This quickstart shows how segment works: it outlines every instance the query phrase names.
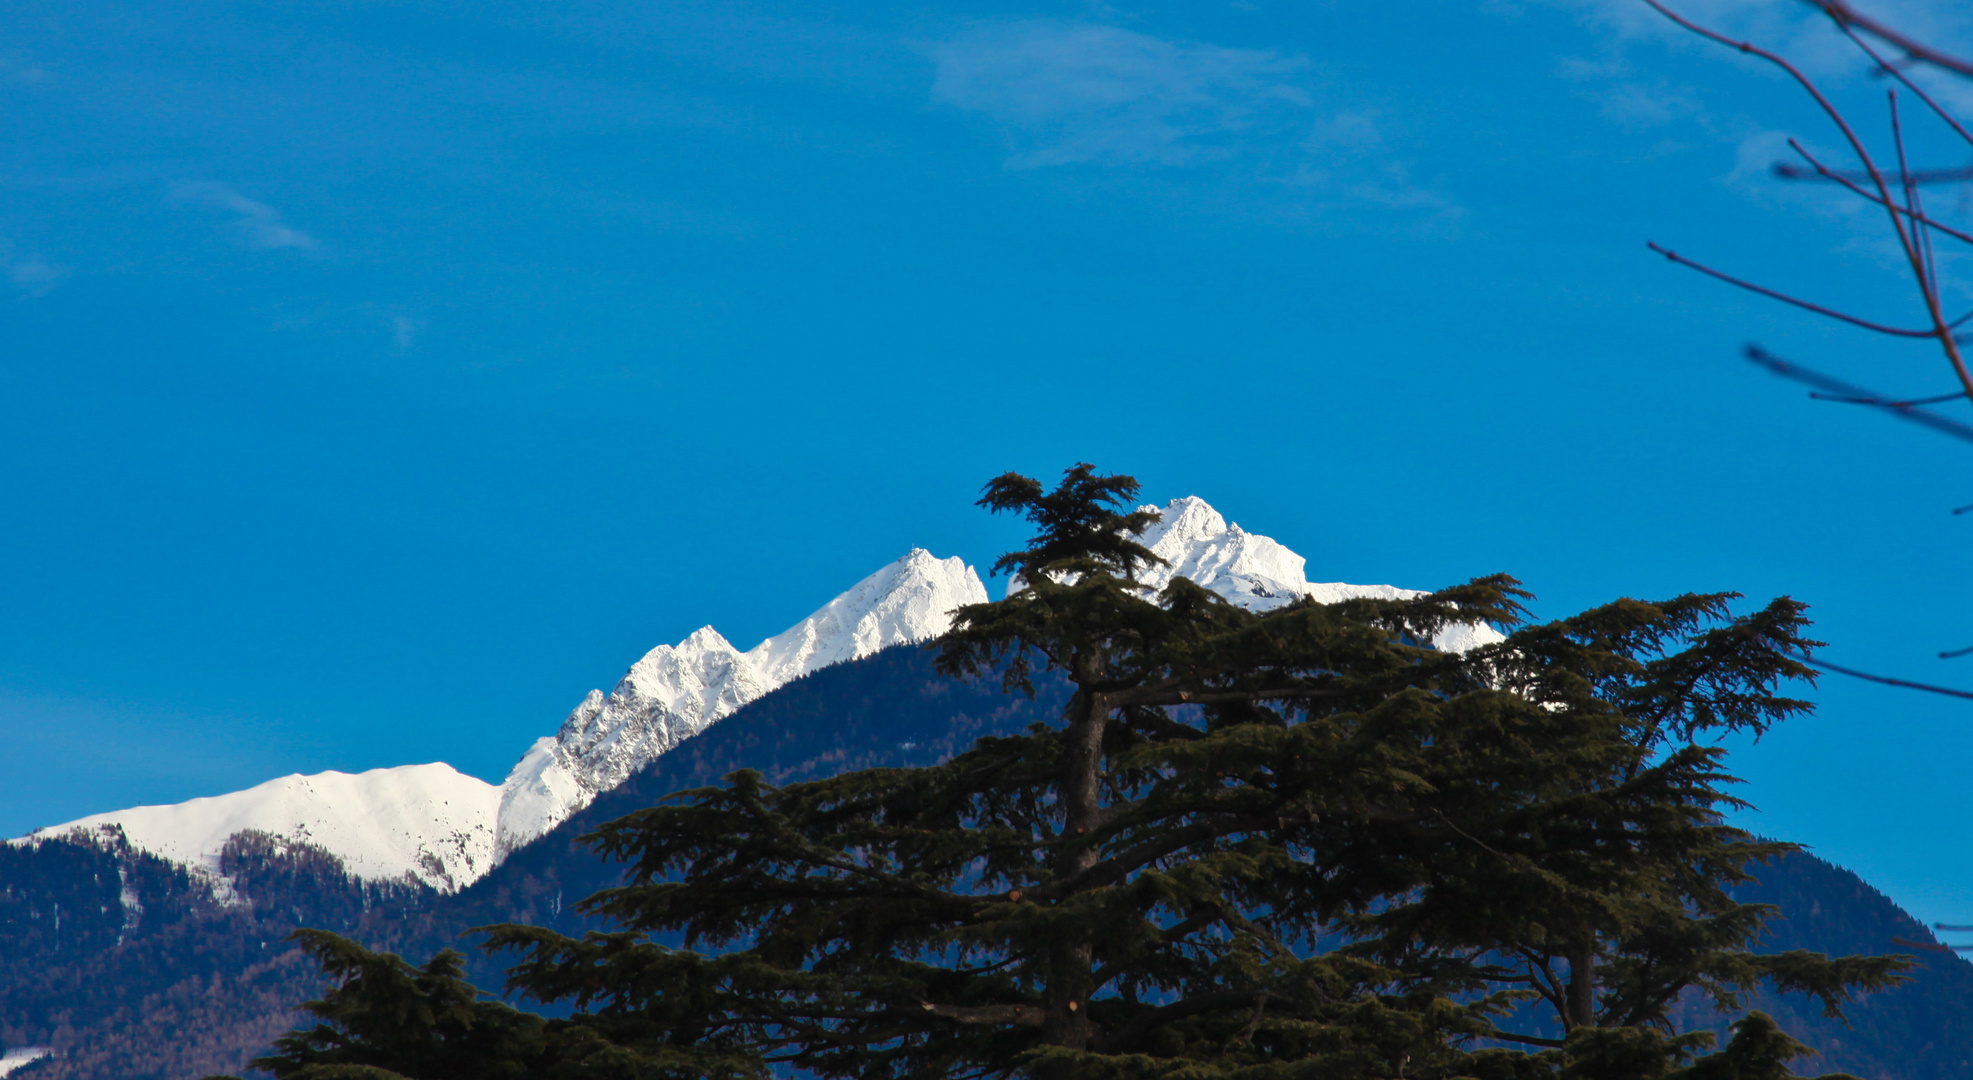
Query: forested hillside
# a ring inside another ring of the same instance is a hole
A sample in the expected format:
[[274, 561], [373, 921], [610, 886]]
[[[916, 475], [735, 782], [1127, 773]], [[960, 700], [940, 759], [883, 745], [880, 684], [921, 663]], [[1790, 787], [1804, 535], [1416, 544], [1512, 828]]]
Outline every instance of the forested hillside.
[[1764, 951], [1803, 949], [1832, 954], [1916, 952], [1921, 965], [1910, 982], [1855, 1003], [1848, 1008], [1849, 1025], [1823, 1018], [1819, 1009], [1801, 997], [1763, 993], [1752, 1004], [1776, 1017], [1782, 1026], [1821, 1052], [1819, 1057], [1796, 1064], [1799, 1072], [1810, 1073], [1843, 1070], [1874, 1080], [1943, 1080], [1973, 1076], [1973, 964], [1951, 953], [1912, 950], [1897, 945], [1893, 938], [1930, 943], [1931, 932], [1857, 875], [1814, 856], [1801, 853], [1760, 874], [1762, 880], [1737, 891], [1742, 899], [1776, 905], [1784, 917], [1771, 921]]
[[57, 1055], [14, 1075], [158, 1078], [202, 1076], [218, 1063], [243, 1061], [290, 1024], [291, 1005], [316, 989], [320, 980], [284, 940], [298, 926], [340, 927], [357, 932], [367, 917], [378, 924], [422, 910], [437, 895], [424, 886], [364, 883], [349, 879], [336, 859], [305, 845], [278, 844], [262, 834], [242, 833], [228, 843], [220, 861], [233, 886], [216, 896], [210, 881], [127, 845], [112, 829], [96, 836], [0, 848], [0, 979], [0, 1045], [48, 1047]]
[[[0, 935], [19, 946], [0, 954], [0, 1038], [7, 1046], [47, 1045], [61, 1054], [14, 1075], [71, 1080], [191, 1080], [212, 1072], [236, 1071], [296, 1020], [290, 1006], [321, 991], [322, 979], [282, 938], [297, 925], [324, 927], [421, 961], [441, 947], [464, 948], [474, 982], [497, 992], [505, 960], [472, 950], [469, 928], [507, 920], [583, 930], [575, 901], [617, 882], [618, 870], [573, 841], [596, 825], [681, 789], [710, 784], [734, 769], [755, 768], [778, 783], [860, 768], [920, 765], [948, 756], [983, 735], [1014, 732], [1057, 715], [1063, 689], [1046, 683], [1036, 701], [1002, 694], [997, 683], [960, 682], [937, 676], [923, 650], [896, 647], [867, 659], [824, 669], [757, 701], [671, 752], [458, 895], [356, 883], [320, 853], [245, 835], [228, 850], [226, 868], [245, 903], [227, 904], [182, 870], [109, 839], [0, 849]], [[1825, 1019], [1804, 1001], [1764, 996], [1754, 1003], [1825, 1054], [1804, 1071], [1844, 1069], [1872, 1080], [1955, 1080], [1973, 1073], [1966, 1050], [1973, 1033], [1973, 966], [1948, 954], [1928, 954], [1915, 982], [1852, 1008], [1853, 1028]], [[1928, 941], [1926, 930], [1855, 875], [1808, 855], [1766, 869], [1744, 895], [1781, 908], [1766, 947], [1844, 953], [1889, 951], [1894, 936]]]

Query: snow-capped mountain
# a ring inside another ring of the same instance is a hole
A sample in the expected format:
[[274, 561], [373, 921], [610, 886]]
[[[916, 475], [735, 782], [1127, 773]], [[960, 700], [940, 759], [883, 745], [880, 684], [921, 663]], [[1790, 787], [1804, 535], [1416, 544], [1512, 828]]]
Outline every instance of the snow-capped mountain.
[[537, 740], [502, 785], [498, 823], [497, 858], [541, 835], [677, 743], [777, 687], [830, 664], [867, 656], [889, 646], [927, 640], [948, 630], [953, 609], [989, 599], [977, 573], [960, 558], [938, 559], [918, 548], [865, 579], [790, 629], [742, 652], [707, 625], [674, 646], [659, 646], [637, 662], [607, 695], [593, 689], [567, 718], [556, 735]]
[[448, 893], [482, 876], [493, 864], [495, 819], [500, 789], [440, 763], [370, 770], [359, 774], [336, 772], [281, 777], [242, 791], [170, 805], [137, 807], [88, 817], [33, 832], [24, 841], [67, 835], [78, 828], [93, 834], [101, 825], [120, 825], [131, 846], [217, 874], [221, 847], [235, 834], [249, 829], [316, 844], [340, 858], [351, 875], [369, 879], [414, 879]]
[[[1274, 610], [1307, 595], [1324, 604], [1354, 598], [1400, 599], [1423, 595], [1422, 591], [1390, 586], [1308, 582], [1304, 558], [1267, 536], [1250, 533], [1229, 522], [1201, 498], [1189, 496], [1170, 501], [1164, 508], [1148, 505], [1139, 508], [1160, 513], [1160, 519], [1139, 534], [1138, 540], [1165, 562], [1141, 570], [1137, 579], [1153, 589], [1162, 588], [1176, 577], [1184, 577], [1237, 605], [1255, 611]], [[1458, 652], [1503, 639], [1491, 626], [1454, 625], [1442, 631], [1434, 641], [1439, 648]], [[1018, 592], [1024, 584], [1017, 577], [1008, 582], [1008, 593]]]
[[[446, 892], [466, 887], [523, 844], [544, 833], [686, 738], [776, 688], [830, 664], [865, 657], [889, 646], [924, 641], [948, 630], [952, 610], [989, 599], [976, 571], [959, 558], [939, 559], [918, 548], [868, 577], [788, 630], [742, 652], [708, 625], [676, 645], [659, 646], [636, 662], [608, 694], [592, 689], [553, 735], [537, 740], [498, 788], [441, 764], [281, 778], [241, 792], [177, 804], [120, 810], [37, 831], [20, 841], [119, 824], [132, 846], [216, 872], [218, 855], [227, 838], [249, 829], [316, 844], [340, 858], [352, 874], [369, 879], [413, 878]], [[1304, 558], [1271, 539], [1230, 524], [1204, 500], [1189, 495], [1158, 509], [1162, 516], [1139, 539], [1166, 563], [1143, 572], [1143, 583], [1159, 588], [1180, 574], [1251, 610], [1270, 610], [1307, 594], [1324, 603], [1360, 596], [1394, 598], [1418, 595], [1415, 590], [1307, 581]], [[1438, 646], [1459, 651], [1500, 638], [1491, 628], [1454, 626], [1439, 635]]]

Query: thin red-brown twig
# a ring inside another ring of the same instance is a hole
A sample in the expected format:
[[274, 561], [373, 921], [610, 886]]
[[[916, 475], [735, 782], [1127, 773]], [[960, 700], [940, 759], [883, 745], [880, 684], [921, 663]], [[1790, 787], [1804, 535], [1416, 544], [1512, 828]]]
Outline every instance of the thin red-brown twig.
[[1796, 659], [1812, 667], [1882, 684], [1918, 690], [1966, 699], [1973, 699], [1973, 691], [1955, 689], [1890, 677], [1871, 674], [1834, 664], [1819, 658], [1800, 656]]
[[1870, 321], [1791, 296], [1727, 274], [1692, 260], [1653, 242], [1648, 242], [1647, 247], [1677, 264], [1689, 267], [1714, 278], [1761, 295], [1866, 329], [1894, 336], [1921, 339], [1935, 337], [1934, 330], [1894, 327]]
[[[1646, 4], [1677, 25], [1699, 36], [1764, 60], [1782, 69], [1808, 94], [1841, 132], [1859, 161], [1869, 173], [1912, 271], [1925, 295], [1927, 312], [1933, 327], [1931, 335], [1939, 341], [1962, 387], [1973, 398], [1973, 371], [1969, 371], [1936, 299], [1926, 284], [1926, 274], [1916, 237], [1908, 234], [1883, 176], [1860, 138], [1842, 114], [1809, 78], [1783, 57], [1745, 41], [1737, 41], [1688, 20], [1667, 8], [1658, 0], [1643, 0]], [[1870, 26], [1857, 22], [1858, 27], [1876, 33]], [[1827, 11], [1830, 0], [1810, 0], [1823, 3]]]
[[[1833, 377], [1776, 356], [1758, 345], [1749, 345], [1744, 352], [1746, 358], [1777, 375], [1857, 403], [1873, 403], [1891, 415], [1963, 441], [1973, 442], [1973, 426], [1920, 407], [1918, 402], [1894, 400], [1877, 392]], [[1944, 398], [1950, 400], [1966, 396], [1962, 393]]]
[[[1843, 175], [1842, 171], [1828, 168], [1810, 154], [1797, 140], [1790, 138], [1787, 144], [1809, 163], [1813, 172], [1836, 183], [1869, 202], [1878, 203], [1878, 199]], [[1956, 229], [1921, 214], [1914, 219], [1921, 223], [1962, 241], [1973, 244], [1973, 235]], [[1785, 163], [1777, 163], [1775, 170], [1777, 174], [1789, 178], [1806, 173]], [[1969, 168], [1967, 179], [1973, 179], [1973, 168]], [[1892, 209], [1905, 212], [1893, 204]], [[1925, 170], [1919, 170], [1917, 175], [1922, 175]]]
[[1805, 0], [1829, 16], [1841, 27], [1859, 29], [1899, 49], [1912, 58], [1969, 77], [1973, 77], [1973, 64], [1931, 47], [1858, 12], [1843, 0]]
[[1902, 947], [1941, 952], [1955, 952], [1973, 949], [1973, 945], [1965, 945], [1951, 946], [1943, 944], [1912, 941], [1898, 936], [1893, 936], [1892, 940], [1893, 944]]
[[[1916, 223], [1921, 217], [1916, 184], [1912, 183], [1910, 166], [1907, 156], [1896, 92], [1892, 90], [1887, 93], [1890, 124], [1905, 200], [1906, 215]], [[1919, 284], [1929, 309], [1937, 307], [1937, 269], [1930, 242], [1930, 230], [1915, 223], [1911, 232], [1919, 247]]]
[[[1913, 170], [1908, 174], [1910, 182], [1921, 185], [1964, 182], [1973, 179], [1973, 166]], [[1785, 162], [1774, 165], [1774, 174], [1783, 179], [1813, 179], [1818, 175], [1812, 170], [1806, 170], [1794, 165]], [[1857, 170], [1830, 170], [1830, 179], [1840, 179], [1846, 177], [1868, 179], [1867, 174]]]
[[1896, 79], [1923, 101], [1939, 119], [1948, 125], [1969, 145], [1973, 145], [1973, 132], [1969, 132], [1952, 114], [1941, 106], [1898, 67], [1886, 61], [1848, 25], [1838, 20], [1839, 29], [1861, 50], [1873, 60], [1881, 71]]
[[1813, 399], [1841, 403], [1848, 403], [1897, 409], [1908, 409], [1913, 407], [1963, 399], [1967, 397], [1964, 392], [1956, 392], [1928, 397], [1907, 399], [1890, 399], [1875, 397], [1863, 397], [1812, 392], [1808, 395]]

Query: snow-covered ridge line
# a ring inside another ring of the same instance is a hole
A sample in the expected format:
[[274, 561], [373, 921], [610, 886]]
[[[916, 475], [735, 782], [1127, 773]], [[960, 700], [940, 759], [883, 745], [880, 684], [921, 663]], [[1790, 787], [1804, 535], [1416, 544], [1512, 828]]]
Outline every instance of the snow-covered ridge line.
[[0, 1055], [0, 1077], [4, 1077], [17, 1070], [37, 1060], [50, 1055], [51, 1051], [40, 1047], [19, 1047], [9, 1049]]
[[284, 776], [242, 791], [162, 806], [142, 806], [92, 816], [35, 831], [15, 843], [65, 837], [78, 829], [93, 835], [102, 825], [119, 825], [131, 846], [219, 877], [219, 854], [229, 838], [248, 829], [315, 844], [335, 855], [351, 875], [372, 880], [414, 880], [448, 893], [476, 880], [492, 867], [499, 788], [440, 763], [374, 769], [356, 774], [337, 772]]
[[608, 695], [593, 689], [566, 719], [556, 735], [538, 740], [511, 772], [502, 787], [496, 856], [501, 857], [545, 832], [683, 740], [778, 687], [830, 664], [865, 657], [890, 646], [925, 641], [947, 631], [956, 608], [989, 600], [977, 573], [960, 558], [939, 559], [922, 549], [916, 549], [874, 573], [791, 628], [742, 653], [708, 625], [674, 646], [660, 646], [635, 663]]

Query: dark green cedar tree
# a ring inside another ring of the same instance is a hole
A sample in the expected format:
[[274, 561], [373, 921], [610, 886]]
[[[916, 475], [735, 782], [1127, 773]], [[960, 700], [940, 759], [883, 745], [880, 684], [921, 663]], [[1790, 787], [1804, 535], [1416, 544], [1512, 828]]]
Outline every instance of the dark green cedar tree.
[[[1303, 600], [1266, 613], [1247, 612], [1180, 576], [1155, 594], [1134, 579], [1158, 559], [1135, 539], [1157, 515], [1132, 508], [1136, 482], [1076, 465], [1054, 490], [1014, 473], [990, 481], [980, 505], [1029, 518], [1037, 534], [995, 565], [1023, 585], [1004, 601], [962, 607], [938, 648], [940, 670], [1033, 693], [1036, 678], [1065, 678], [1074, 689], [1059, 724], [981, 742], [933, 768], [869, 770], [775, 788], [747, 770], [602, 826], [587, 841], [630, 867], [625, 882], [584, 902], [621, 929], [574, 938], [519, 924], [486, 928], [486, 948], [519, 950], [508, 989], [575, 1006], [573, 1017], [548, 1022], [476, 996], [444, 953], [423, 970], [322, 933], [303, 940], [342, 982], [309, 1008], [322, 1020], [255, 1063], [281, 1079], [495, 1077], [1031, 1077], [1383, 1080], [1767, 1080], [1809, 1051], [1758, 1011], [1738, 1018], [1727, 1046], [1674, 1022], [1695, 996], [1730, 1016], [1759, 982], [1816, 996], [1833, 1016], [1852, 995], [1898, 982], [1905, 958], [1753, 953], [1769, 908], [1731, 899], [1753, 866], [1794, 849], [1732, 828], [1720, 735], [1761, 732], [1810, 706], [1779, 694], [1784, 681], [1807, 678], [1804, 606], [1787, 599], [1734, 615], [1729, 593], [1617, 602], [1556, 622], [1526, 626], [1519, 583], [1502, 574], [1411, 599]], [[1449, 626], [1482, 622], [1511, 631], [1505, 640], [1456, 653], [1431, 644]]]

